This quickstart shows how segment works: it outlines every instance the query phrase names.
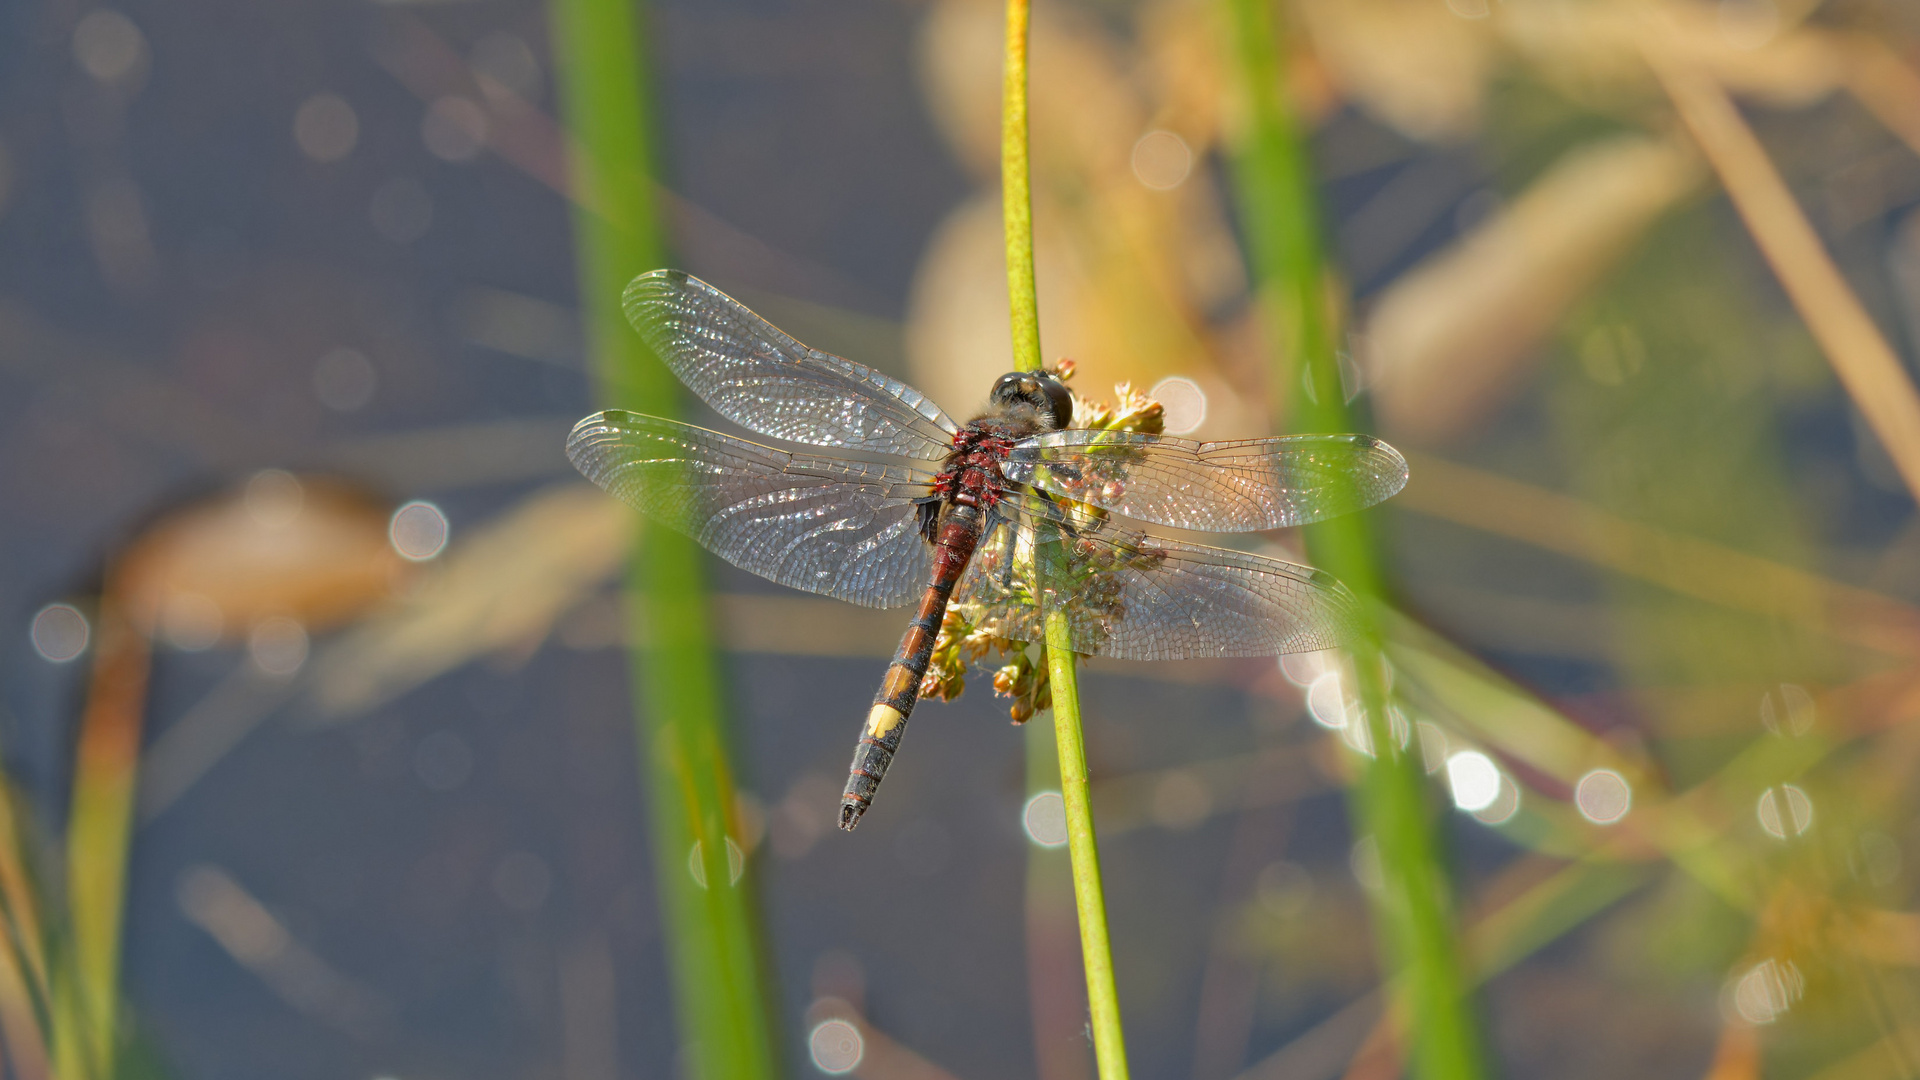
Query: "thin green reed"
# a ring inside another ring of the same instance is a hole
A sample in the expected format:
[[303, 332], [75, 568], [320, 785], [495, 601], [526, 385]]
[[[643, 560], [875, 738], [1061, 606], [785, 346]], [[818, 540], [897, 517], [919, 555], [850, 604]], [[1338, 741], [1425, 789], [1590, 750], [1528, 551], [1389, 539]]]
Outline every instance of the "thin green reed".
[[[1371, 624], [1353, 655], [1374, 756], [1365, 762], [1351, 797], [1360, 835], [1372, 841], [1381, 869], [1381, 888], [1370, 897], [1386, 969], [1394, 972], [1394, 1018], [1413, 1073], [1428, 1080], [1470, 1080], [1486, 1075], [1485, 1048], [1457, 931], [1452, 885], [1432, 798], [1419, 754], [1402, 750], [1389, 718], [1377, 623]], [[1356, 419], [1346, 404], [1337, 352], [1337, 333], [1321, 242], [1319, 207], [1309, 153], [1284, 96], [1285, 71], [1269, 0], [1224, 0], [1248, 123], [1232, 155], [1233, 174], [1261, 311], [1276, 346], [1275, 385], [1277, 414], [1290, 416], [1292, 430], [1302, 433], [1355, 430]], [[1385, 584], [1369, 514], [1352, 514], [1307, 528], [1307, 547], [1316, 564], [1341, 578], [1361, 598], [1371, 623]]]
[[[633, 638], [634, 701], [643, 783], [649, 797], [652, 843], [674, 988], [676, 1016], [690, 1075], [705, 1080], [755, 1080], [774, 1077], [779, 1071], [751, 872], [740, 844], [720, 682], [712, 644], [700, 553], [692, 541], [666, 530], [649, 530], [628, 563], [625, 599]], [[677, 383], [625, 322], [619, 300], [629, 279], [663, 264], [663, 244], [653, 200], [647, 37], [633, 0], [557, 0], [552, 9], [556, 61], [572, 144], [574, 215], [582, 312], [600, 397], [604, 404], [671, 416], [679, 410]]]
[[[1101, 1080], [1124, 1080], [1128, 1073], [1090, 798], [1090, 789], [1068, 615], [1056, 605], [1054, 589], [1043, 587], [1047, 657], [1061, 786], [1065, 806], [1069, 852], [1089, 1001], [1090, 1025]], [[1021, 371], [1038, 371], [1042, 366], [1034, 275], [1027, 95], [1030, 0], [1008, 0], [1003, 91], [1002, 189], [1011, 323], [1016, 365]], [[1066, 579], [1060, 544], [1042, 545], [1040, 575], [1043, 583]]]

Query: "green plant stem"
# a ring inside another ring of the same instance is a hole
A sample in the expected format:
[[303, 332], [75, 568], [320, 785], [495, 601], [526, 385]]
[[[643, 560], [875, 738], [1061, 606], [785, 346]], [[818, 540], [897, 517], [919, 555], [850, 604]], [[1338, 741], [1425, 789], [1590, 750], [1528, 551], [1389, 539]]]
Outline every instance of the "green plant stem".
[[1003, 91], [1002, 162], [1002, 193], [1011, 327], [1016, 370], [1039, 371], [1043, 364], [1038, 328], [1030, 181], [1027, 60], [1030, 18], [1029, 0], [1008, 0]]
[[54, 1060], [62, 1078], [112, 1077], [118, 1038], [119, 983], [127, 870], [132, 836], [136, 780], [152, 646], [130, 615], [115, 575], [110, 572], [102, 595], [87, 698], [77, 747], [66, 841], [68, 894], [73, 933], [67, 985], [55, 991]]
[[[626, 601], [632, 639], [641, 777], [649, 796], [652, 844], [674, 987], [676, 1016], [691, 1075], [702, 1080], [755, 1080], [777, 1076], [778, 1063], [752, 878], [737, 826], [719, 677], [713, 652], [700, 553], [692, 541], [666, 530], [647, 530], [627, 569]], [[629, 279], [664, 262], [653, 202], [646, 40], [633, 0], [559, 0], [552, 6], [556, 59], [572, 143], [571, 163], [581, 302], [600, 398], [605, 404], [670, 416], [677, 413], [678, 389], [670, 374], [626, 324], [618, 302]]]
[[[1059, 769], [1069, 836], [1069, 851], [1098, 1072], [1102, 1080], [1125, 1080], [1128, 1069], [1107, 925], [1077, 689], [1077, 678], [1067, 613], [1060, 609], [1048, 584], [1044, 610], [1048, 667]], [[1042, 368], [1033, 253], [1027, 96], [1030, 13], [1028, 0], [1008, 0], [1003, 98], [1002, 181], [1011, 329], [1017, 369], [1034, 372]], [[1038, 568], [1042, 583], [1066, 580], [1060, 544], [1041, 544], [1044, 553]]]
[[[1429, 1080], [1469, 1080], [1486, 1075], [1485, 1050], [1457, 930], [1445, 849], [1418, 751], [1404, 752], [1391, 728], [1378, 624], [1372, 621], [1385, 585], [1368, 514], [1353, 514], [1307, 528], [1307, 547], [1315, 562], [1352, 588], [1368, 621], [1352, 651], [1373, 756], [1365, 761], [1352, 796], [1358, 831], [1377, 845], [1383, 887], [1371, 897], [1376, 929], [1394, 990], [1394, 1005], [1414, 1074]], [[1319, 208], [1308, 152], [1282, 94], [1284, 71], [1267, 0], [1224, 0], [1247, 105], [1247, 128], [1233, 156], [1234, 176], [1261, 308], [1277, 348], [1275, 402], [1297, 432], [1339, 432], [1355, 428], [1343, 391], [1321, 242]]]
[[[1069, 852], [1034, 842], [1028, 844], [1025, 905], [1029, 1011], [1035, 1050], [1036, 1080], [1078, 1080], [1088, 1075], [1084, 1031], [1086, 1011], [1083, 985], [1075, 970], [1079, 956]], [[1026, 757], [1026, 792], [1029, 800], [1044, 793], [1058, 793], [1060, 786], [1058, 758], [1051, 714], [1042, 714], [1022, 726]]]
[[[1090, 787], [1067, 613], [1049, 603], [1045, 618], [1055, 734], [1068, 833], [1068, 841], [1097, 1068], [1101, 1080], [1123, 1080], [1128, 1074], [1124, 1037], [1110, 947], [1097, 843], [1090, 801]], [[1055, 581], [1064, 577], [1064, 566], [1046, 568]]]

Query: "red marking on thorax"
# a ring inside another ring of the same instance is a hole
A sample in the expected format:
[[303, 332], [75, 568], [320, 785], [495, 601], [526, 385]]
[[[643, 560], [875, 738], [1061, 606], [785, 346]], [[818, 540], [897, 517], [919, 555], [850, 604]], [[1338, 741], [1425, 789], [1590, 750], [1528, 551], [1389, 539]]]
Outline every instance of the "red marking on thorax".
[[954, 435], [953, 448], [933, 485], [933, 490], [958, 504], [991, 507], [1000, 501], [1000, 464], [1010, 453], [1014, 440], [991, 430], [970, 425]]

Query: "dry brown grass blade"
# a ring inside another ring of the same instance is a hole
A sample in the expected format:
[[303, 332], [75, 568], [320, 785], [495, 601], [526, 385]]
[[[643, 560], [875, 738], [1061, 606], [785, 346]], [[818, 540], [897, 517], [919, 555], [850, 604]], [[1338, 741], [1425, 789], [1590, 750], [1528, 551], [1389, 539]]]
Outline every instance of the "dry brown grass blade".
[[27, 862], [30, 840], [20, 813], [18, 799], [7, 778], [0, 773], [0, 919], [0, 938], [11, 938], [23, 968], [23, 976], [35, 985], [44, 987], [47, 983], [48, 964], [43, 948], [47, 932], [38, 896]]
[[1621, 518], [1579, 500], [1465, 466], [1424, 455], [1410, 455], [1412, 481], [1395, 503], [1400, 507], [1471, 528], [1512, 538], [1724, 607], [1814, 625], [1838, 639], [1898, 656], [1920, 655], [1920, 610], [1891, 598], [1708, 541]]
[[23, 1080], [52, 1080], [47, 1046], [34, 1013], [24, 973], [8, 943], [0, 939], [0, 1066], [9, 1069], [8, 1076], [16, 1076]]
[[12, 789], [5, 776], [0, 774], [0, 1069], [10, 1068], [22, 1080], [44, 1080], [51, 1077], [48, 1048], [34, 1006], [34, 998], [45, 993], [48, 983], [38, 903], [24, 864], [29, 842]]
[[363, 1042], [390, 1032], [393, 1007], [378, 992], [340, 972], [298, 939], [285, 923], [223, 869], [206, 863], [188, 867], [177, 883], [176, 898], [181, 914], [207, 932], [235, 961], [253, 973], [294, 1010]]
[[313, 668], [314, 694], [323, 709], [336, 715], [362, 710], [487, 652], [524, 650], [544, 639], [556, 619], [614, 573], [634, 537], [635, 514], [589, 485], [569, 483], [534, 496], [457, 548], [433, 577], [393, 609], [372, 618], [323, 652]]
[[1642, 39], [1642, 50], [1686, 125], [1707, 157], [1763, 254], [1856, 405], [1886, 449], [1911, 492], [1920, 499], [1920, 399], [1895, 353], [1845, 280], [1775, 166], [1723, 87], [1703, 72], [1672, 56], [1655, 33]]

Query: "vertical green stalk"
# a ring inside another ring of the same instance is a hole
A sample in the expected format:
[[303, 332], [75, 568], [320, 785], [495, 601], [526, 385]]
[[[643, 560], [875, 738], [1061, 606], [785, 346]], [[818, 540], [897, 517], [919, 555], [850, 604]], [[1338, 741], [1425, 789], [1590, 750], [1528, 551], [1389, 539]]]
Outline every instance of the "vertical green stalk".
[[1043, 364], [1039, 338], [1032, 224], [1027, 93], [1027, 64], [1030, 18], [1030, 0], [1008, 0], [1003, 85], [1002, 194], [1011, 326], [1015, 367], [1023, 371], [1039, 371]]
[[[1097, 1067], [1101, 1080], [1124, 1080], [1128, 1073], [1098, 857], [1068, 615], [1055, 601], [1053, 588], [1043, 587], [1046, 648], [1059, 767]], [[1029, 0], [1008, 0], [1003, 101], [1002, 181], [1011, 328], [1017, 369], [1034, 372], [1042, 367], [1034, 270], [1028, 141], [1027, 64], [1030, 15]], [[1065, 580], [1061, 544], [1041, 544], [1041, 582]]]
[[[1079, 959], [1069, 852], [1035, 842], [1028, 844], [1025, 907], [1029, 1010], [1035, 1049], [1036, 1080], [1084, 1080], [1090, 1073], [1083, 1036], [1085, 1011], [1081, 981], [1073, 978], [1074, 961]], [[1052, 723], [1036, 718], [1023, 726], [1023, 739], [1026, 755], [1026, 790], [1028, 799], [1059, 790], [1060, 782]]]
[[[628, 566], [625, 597], [631, 629], [641, 778], [649, 794], [652, 840], [681, 1037], [691, 1076], [704, 1080], [754, 1080], [776, 1076], [777, 1061], [757, 915], [735, 819], [735, 793], [727, 755], [720, 685], [711, 639], [700, 554], [693, 542], [667, 530], [648, 530]], [[552, 6], [556, 64], [571, 136], [574, 216], [582, 313], [600, 397], [605, 404], [670, 416], [678, 412], [676, 383], [625, 322], [618, 302], [628, 280], [664, 262], [653, 200], [646, 49], [634, 0], [559, 0]]]
[[102, 595], [87, 697], [77, 745], [66, 841], [68, 896], [72, 933], [72, 960], [54, 997], [54, 1057], [61, 1076], [75, 1080], [113, 1076], [118, 1045], [119, 986], [127, 870], [132, 838], [136, 778], [151, 660], [151, 644], [130, 613], [118, 576], [110, 570]]
[[[1386, 969], [1393, 972], [1395, 1012], [1413, 1073], [1428, 1080], [1469, 1080], [1486, 1075], [1485, 1050], [1457, 933], [1445, 852], [1418, 751], [1404, 752], [1390, 724], [1377, 625], [1368, 625], [1353, 654], [1373, 752], [1351, 797], [1360, 832], [1376, 844], [1384, 883], [1371, 902]], [[1269, 0], [1224, 0], [1246, 106], [1247, 127], [1233, 154], [1233, 171], [1260, 306], [1276, 346], [1276, 414], [1290, 414], [1295, 432], [1335, 432], [1355, 429], [1342, 388], [1320, 230], [1320, 215], [1308, 153], [1282, 94], [1284, 76]], [[1358, 595], [1370, 621], [1385, 585], [1368, 514], [1353, 514], [1307, 528], [1307, 546], [1316, 564], [1339, 577]]]
[[[1075, 666], [1067, 613], [1056, 604], [1049, 588], [1045, 605], [1046, 648], [1052, 697], [1055, 733], [1068, 831], [1068, 841], [1097, 1068], [1101, 1080], [1125, 1080], [1129, 1073], [1110, 947], [1096, 836], [1090, 802], [1090, 788], [1078, 698]], [[1045, 545], [1056, 557], [1042, 569], [1043, 580], [1061, 580], [1065, 575], [1059, 544]]]

